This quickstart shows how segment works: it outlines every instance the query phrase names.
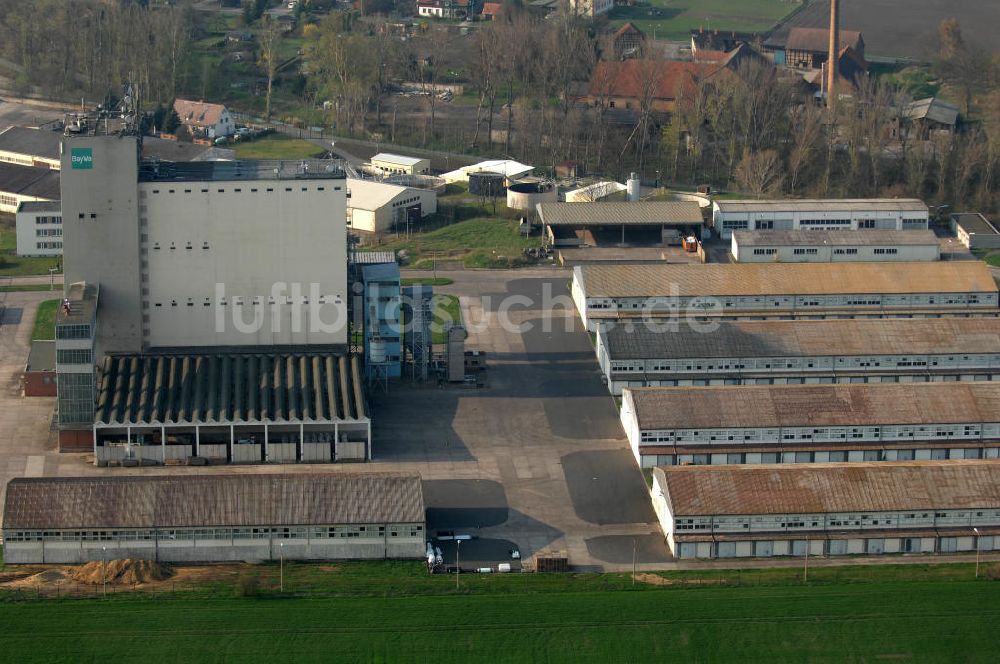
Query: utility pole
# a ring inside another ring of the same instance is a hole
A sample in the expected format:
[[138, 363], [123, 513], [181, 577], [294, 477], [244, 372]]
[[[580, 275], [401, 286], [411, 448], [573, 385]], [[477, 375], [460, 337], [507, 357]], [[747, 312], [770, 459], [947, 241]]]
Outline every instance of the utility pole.
[[280, 541], [279, 546], [279, 554], [280, 558], [279, 569], [279, 591], [283, 594], [283, 547], [284, 543]]
[[809, 539], [806, 539], [805, 553], [804, 564], [804, 573], [803, 580], [804, 584], [808, 582], [808, 571], [809, 551], [810, 543]]
[[633, 538], [633, 550], [632, 573], [632, 585], [634, 586], [636, 583], [636, 561], [637, 543], [635, 538]]
[[839, 47], [839, 0], [831, 0], [830, 27], [828, 60], [826, 69], [827, 83], [827, 105], [828, 109], [833, 110], [836, 102], [836, 77], [838, 69]]
[[460, 560], [460, 550], [461, 540], [456, 540], [456, 592], [459, 588]]
[[102, 596], [106, 598], [107, 581], [106, 572], [106, 547], [102, 547], [102, 585], [103, 587]]
[[974, 539], [976, 551], [975, 576], [976, 580], [979, 578], [980, 556], [980, 540], [981, 534], [978, 528], [973, 528], [975, 535]]

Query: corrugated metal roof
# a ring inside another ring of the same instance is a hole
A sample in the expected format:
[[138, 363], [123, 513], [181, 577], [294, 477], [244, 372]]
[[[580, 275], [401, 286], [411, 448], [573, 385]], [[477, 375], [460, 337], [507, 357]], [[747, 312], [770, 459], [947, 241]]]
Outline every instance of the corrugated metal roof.
[[60, 160], [60, 150], [61, 132], [44, 129], [40, 129], [16, 126], [11, 126], [0, 133], [0, 151], [4, 151], [14, 153], [53, 160]]
[[368, 265], [384, 263], [396, 263], [395, 253], [391, 251], [351, 251], [349, 255], [350, 261], [357, 265]]
[[758, 231], [734, 231], [733, 236], [738, 246], [753, 247], [767, 246], [772, 247], [830, 246], [882, 246], [886, 247], [901, 246], [938, 246], [938, 239], [932, 230], [779, 230], [760, 230]]
[[906, 425], [957, 424], [1000, 421], [1000, 382], [935, 382], [931, 383], [890, 383], [811, 385], [773, 385], [702, 387], [628, 388], [640, 430], [804, 427], [808, 426], [874, 426], [886, 424]]
[[375, 155], [371, 158], [371, 162], [376, 162], [376, 161], [401, 165], [408, 166], [413, 166], [425, 160], [420, 158], [406, 156], [388, 153], [380, 153]]
[[910, 120], [922, 120], [926, 119], [943, 124], [954, 126], [957, 122], [960, 110], [954, 105], [933, 97], [915, 101], [904, 107], [904, 113]]
[[985, 216], [980, 213], [961, 213], [952, 215], [952, 219], [968, 233], [971, 234], [994, 235], [998, 234], [998, 230]]
[[420, 195], [423, 190], [418, 190], [402, 186], [369, 180], [365, 180], [357, 178], [348, 178], [346, 183], [351, 195], [348, 201], [348, 208], [373, 211], [391, 204], [395, 199], [408, 193]]
[[17, 212], [23, 212], [33, 213], [44, 212], [61, 212], [61, 201], [57, 200], [52, 201], [25, 201], [19, 204]]
[[602, 332], [611, 360], [762, 357], [788, 357], [957, 354], [1000, 353], [1000, 318], [982, 318], [955, 318], [811, 320], [720, 321], [714, 331], [704, 332], [683, 324], [673, 331], [652, 329], [641, 324], [615, 324]]
[[980, 261], [955, 261], [951, 262], [791, 263], [702, 264], [585, 265], [575, 268], [582, 277], [586, 297], [743, 296], [851, 294], [982, 293], [996, 293], [998, 289], [986, 264]]
[[104, 425], [229, 422], [283, 422], [357, 420], [367, 418], [360, 389], [357, 358], [320, 352], [279, 354], [251, 353], [211, 353], [195, 355], [110, 355], [105, 357], [100, 376], [95, 422]]
[[658, 225], [668, 224], [685, 225], [702, 225], [703, 219], [698, 203], [679, 201], [639, 201], [633, 202], [541, 203], [537, 205], [541, 223], [548, 225]]
[[58, 170], [45, 167], [24, 166], [0, 161], [0, 192], [23, 196], [40, 198], [52, 201], [60, 199], [60, 174]]
[[362, 267], [363, 282], [384, 282], [388, 281], [395, 282], [399, 282], [400, 278], [400, 273], [399, 266], [394, 263], [383, 263], [371, 265], [366, 265]]
[[7, 483], [3, 528], [10, 529], [168, 528], [177, 527], [422, 523], [426, 519], [419, 476], [382, 473], [333, 473], [329, 474], [258, 474], [129, 476], [82, 478], [16, 478]]
[[934, 462], [770, 465], [765, 466], [743, 465], [657, 467], [655, 471], [666, 491], [675, 517], [721, 515], [840, 513], [882, 512], [907, 510], [990, 509], [1000, 507], [1000, 463], [978, 461], [952, 461], [947, 463]]
[[871, 199], [795, 199], [757, 200], [747, 199], [719, 200], [714, 203], [722, 212], [821, 212], [877, 212], [881, 211], [894, 212], [903, 211], [928, 212], [927, 206], [920, 199], [908, 199], [875, 198]]

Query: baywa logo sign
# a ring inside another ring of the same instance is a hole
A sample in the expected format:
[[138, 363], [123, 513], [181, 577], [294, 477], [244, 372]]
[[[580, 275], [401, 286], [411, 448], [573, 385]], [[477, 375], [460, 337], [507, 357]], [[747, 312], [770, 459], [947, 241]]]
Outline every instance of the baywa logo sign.
[[93, 156], [91, 148], [71, 148], [71, 167], [74, 169], [92, 169], [93, 165]]

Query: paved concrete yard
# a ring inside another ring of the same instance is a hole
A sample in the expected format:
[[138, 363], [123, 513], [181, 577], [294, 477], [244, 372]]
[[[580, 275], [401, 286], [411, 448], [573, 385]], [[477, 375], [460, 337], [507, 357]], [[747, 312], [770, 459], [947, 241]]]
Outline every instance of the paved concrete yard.
[[[477, 271], [447, 273], [456, 283], [436, 290], [459, 295], [470, 334], [466, 348], [487, 351], [488, 368], [486, 389], [401, 384], [374, 398], [375, 466], [418, 470], [424, 478], [430, 528], [516, 543], [526, 560], [543, 550], [567, 552], [572, 565], [585, 568], [622, 569], [631, 567], [634, 539], [639, 539], [638, 562], [656, 563], [667, 559], [643, 478], [629, 452], [613, 402], [602, 383], [590, 339], [578, 321], [568, 296], [569, 270], [538, 270], [513, 272]], [[542, 307], [545, 293], [555, 306], [549, 326], [545, 324]], [[530, 329], [504, 329], [499, 319], [504, 310], [513, 324], [530, 324]]]
[[[50, 427], [54, 399], [22, 399], [16, 386], [27, 355], [35, 305], [50, 293], [9, 293], [8, 305], [25, 307], [20, 324], [0, 326], [2, 383], [5, 387], [0, 408], [0, 482], [24, 475], [70, 476], [110, 474], [402, 471], [418, 472], [424, 479], [430, 529], [473, 535], [485, 541], [468, 549], [484, 565], [486, 552], [496, 551], [501, 563], [509, 547], [519, 547], [526, 561], [543, 548], [567, 552], [573, 566], [614, 569], [630, 567], [634, 537], [646, 538], [658, 532], [640, 473], [629, 454], [612, 400], [602, 384], [590, 340], [580, 325], [568, 295], [569, 270], [546, 269], [530, 271], [475, 271], [449, 272], [455, 283], [437, 290], [459, 295], [470, 334], [466, 348], [488, 351], [487, 388], [438, 387], [435, 381], [415, 386], [407, 380], [391, 384], [388, 393], [373, 394], [375, 463], [364, 465], [235, 466], [95, 469], [82, 454], [58, 454]], [[542, 297], [545, 289], [557, 305], [551, 327], [543, 325]], [[531, 330], [505, 330], [498, 322], [498, 312], [507, 310], [514, 324], [531, 323]], [[652, 564], [667, 555], [661, 537], [651, 553], [639, 556]]]

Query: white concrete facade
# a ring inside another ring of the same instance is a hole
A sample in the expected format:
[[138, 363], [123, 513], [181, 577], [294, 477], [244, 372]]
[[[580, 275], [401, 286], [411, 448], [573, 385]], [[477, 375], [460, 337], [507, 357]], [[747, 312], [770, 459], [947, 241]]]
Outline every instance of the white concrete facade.
[[258, 562], [283, 558], [291, 560], [422, 558], [425, 551], [424, 524], [387, 524], [221, 528], [184, 528], [61, 531], [31, 531], [7, 530], [4, 534], [5, 561], [9, 563], [36, 564], [80, 564], [95, 560], [138, 559], [166, 562], [218, 562], [239, 561]]
[[[373, 156], [370, 161], [372, 168], [386, 175], [404, 174], [409, 175], [426, 174], [430, 169], [430, 163], [429, 159], [409, 157], [387, 153], [380, 153]], [[430, 7], [420, 6], [419, 10], [430, 9], [437, 9], [443, 11], [440, 7]]]
[[836, 262], [891, 262], [935, 261], [940, 259], [940, 245], [936, 242], [917, 245], [896, 245], [886, 244], [880, 245], [860, 244], [841, 246], [833, 246], [819, 242], [808, 243], [808, 232], [804, 232], [803, 242], [794, 245], [760, 242], [756, 242], [751, 246], [741, 246], [738, 241], [739, 232], [731, 232], [731, 253], [736, 263], [768, 263], [779, 262], [788, 263], [811, 262], [823, 263]]
[[1000, 381], [1000, 354], [977, 354], [839, 355], [779, 357], [755, 357], [751, 356], [624, 359], [614, 359], [608, 348], [604, 327], [598, 327], [595, 342], [597, 358], [605, 381], [612, 395], [619, 397], [626, 388], [744, 385], [823, 384], [933, 382], [962, 381]]
[[891, 230], [915, 230], [928, 228], [929, 212], [925, 204], [914, 199], [831, 199], [825, 200], [754, 201], [717, 201], [713, 203], [713, 225], [716, 232], [724, 239], [729, 239], [734, 230], [857, 230], [868, 229]]
[[29, 206], [21, 205], [16, 214], [16, 252], [18, 256], [34, 257], [61, 256], [63, 252], [63, 228], [61, 210], [34, 210]]
[[748, 514], [744, 515], [690, 516], [674, 514], [660, 474], [654, 472], [651, 496], [654, 509], [671, 553], [678, 558], [736, 558], [794, 556], [819, 556], [947, 553], [1000, 550], [1000, 537], [988, 534], [977, 537], [972, 529], [981, 527], [992, 532], [1000, 525], [1000, 510], [946, 510], [930, 506], [926, 511], [796, 514]]
[[350, 195], [347, 205], [347, 224], [350, 229], [373, 233], [386, 232], [396, 225], [405, 224], [408, 210], [419, 208], [419, 217], [425, 217], [437, 211], [437, 195], [434, 191], [379, 182], [352, 178], [347, 180], [347, 185]]
[[143, 295], [143, 309], [149, 318], [147, 341], [148, 347], [232, 346], [346, 344], [346, 187], [343, 179], [270, 180], [145, 182], [138, 185], [141, 213], [148, 238], [140, 249], [148, 267], [148, 295]]
[[906, 422], [880, 425], [825, 425], [821, 422], [799, 427], [734, 427], [720, 421], [718, 427], [693, 429], [644, 429], [640, 424], [630, 388], [622, 392], [620, 418], [634, 457], [642, 468], [673, 465], [765, 464], [988, 459], [1000, 459], [1000, 422], [964, 422], [942, 425], [926, 425]]

